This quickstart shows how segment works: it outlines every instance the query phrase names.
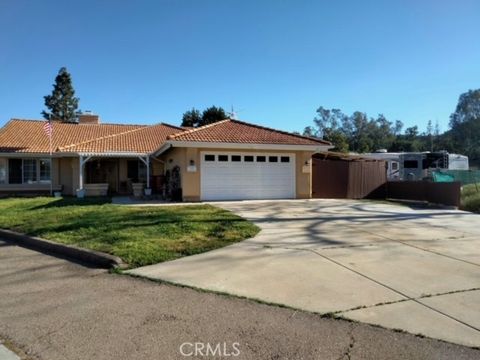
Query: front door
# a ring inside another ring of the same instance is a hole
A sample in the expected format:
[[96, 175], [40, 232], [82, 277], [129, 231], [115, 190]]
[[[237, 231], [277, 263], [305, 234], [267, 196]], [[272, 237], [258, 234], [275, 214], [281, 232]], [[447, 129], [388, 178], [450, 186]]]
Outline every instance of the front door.
[[109, 192], [114, 193], [118, 192], [118, 160], [113, 160], [95, 159], [87, 162], [86, 167], [87, 183], [109, 183]]

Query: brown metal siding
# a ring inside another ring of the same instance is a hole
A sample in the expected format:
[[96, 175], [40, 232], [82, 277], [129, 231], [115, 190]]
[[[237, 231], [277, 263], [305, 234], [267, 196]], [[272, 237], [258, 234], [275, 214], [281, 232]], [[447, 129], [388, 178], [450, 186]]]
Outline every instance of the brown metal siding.
[[315, 198], [341, 198], [358, 199], [375, 197], [381, 197], [382, 194], [378, 195], [377, 192], [382, 189], [386, 181], [386, 165], [385, 161], [350, 161], [322, 159], [312, 158], [312, 196]]
[[346, 198], [348, 192], [349, 170], [348, 163], [341, 161], [334, 161], [317, 159], [313, 158], [312, 161], [312, 198]]
[[461, 182], [441, 183], [437, 183], [425, 181], [393, 181], [387, 183], [386, 188], [387, 193], [386, 197], [390, 199], [425, 201], [436, 204], [460, 207], [461, 189]]

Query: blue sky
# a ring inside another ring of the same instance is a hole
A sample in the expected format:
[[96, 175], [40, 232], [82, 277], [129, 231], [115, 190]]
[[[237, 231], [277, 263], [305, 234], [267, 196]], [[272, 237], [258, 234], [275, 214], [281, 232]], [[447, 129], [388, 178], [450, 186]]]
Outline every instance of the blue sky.
[[239, 119], [290, 131], [299, 131], [311, 124], [317, 107], [337, 107], [348, 113], [361, 109], [373, 117], [382, 112], [389, 120], [401, 119], [408, 127], [416, 124], [424, 131], [427, 119], [439, 120], [442, 131], [447, 129], [448, 117], [454, 109], [460, 93], [480, 86], [480, 2], [474, 0], [370, 1], [249, 1], [211, 0], [129, 1], [116, 0], [78, 1], [16, 1], [0, 1], [0, 126], [11, 118], [41, 118], [44, 96], [51, 92], [53, 80], [59, 68], [65, 65], [72, 74], [81, 109], [99, 113], [104, 122], [137, 123], [180, 122], [182, 113], [193, 106], [202, 109], [213, 104], [227, 108], [232, 105], [239, 110]]

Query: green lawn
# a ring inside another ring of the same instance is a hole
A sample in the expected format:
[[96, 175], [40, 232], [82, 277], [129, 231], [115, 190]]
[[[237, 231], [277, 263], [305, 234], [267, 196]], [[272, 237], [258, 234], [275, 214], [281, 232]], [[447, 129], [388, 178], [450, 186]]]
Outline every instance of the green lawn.
[[87, 199], [81, 200], [73, 198], [60, 199], [41, 197], [37, 198], [12, 198], [0, 200], [0, 228], [18, 231], [62, 243], [71, 244], [112, 254], [120, 257], [132, 267], [147, 265], [174, 259], [215, 249], [256, 235], [259, 230], [254, 224], [228, 211], [209, 205], [153, 207], [129, 207], [110, 204], [110, 199]]
[[472, 184], [463, 186], [461, 196], [461, 206], [463, 210], [480, 213], [480, 184], [474, 185], [476, 184]]

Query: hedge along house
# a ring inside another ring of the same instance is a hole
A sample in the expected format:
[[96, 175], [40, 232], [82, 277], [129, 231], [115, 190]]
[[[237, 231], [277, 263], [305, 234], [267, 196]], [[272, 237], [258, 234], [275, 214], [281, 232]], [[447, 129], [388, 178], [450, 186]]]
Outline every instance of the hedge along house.
[[52, 182], [53, 189], [67, 195], [84, 194], [88, 195], [131, 194], [138, 185], [150, 188], [152, 178], [160, 177], [174, 169], [179, 170], [180, 182], [184, 201], [243, 199], [293, 198], [311, 198], [311, 157], [313, 153], [331, 148], [330, 143], [229, 119], [199, 128], [188, 130], [166, 124], [148, 126], [138, 125], [101, 124], [97, 115], [80, 115], [78, 124], [53, 122], [53, 155], [49, 154], [49, 139], [43, 130], [44, 121], [12, 119], [0, 131], [0, 193], [6, 194], [33, 193], [48, 193]]

